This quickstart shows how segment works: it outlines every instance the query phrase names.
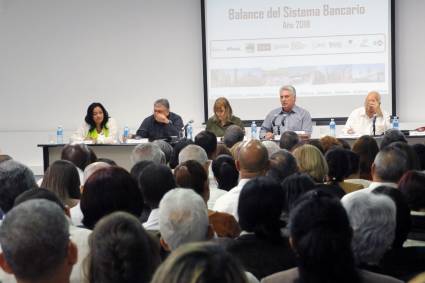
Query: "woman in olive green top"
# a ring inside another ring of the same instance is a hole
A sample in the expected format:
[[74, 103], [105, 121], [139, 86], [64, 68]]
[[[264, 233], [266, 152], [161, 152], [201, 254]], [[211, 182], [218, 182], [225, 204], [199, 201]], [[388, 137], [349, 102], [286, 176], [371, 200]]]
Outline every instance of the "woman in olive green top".
[[218, 137], [223, 137], [226, 129], [231, 125], [236, 125], [240, 127], [244, 130], [243, 124], [240, 118], [237, 117], [232, 114], [232, 109], [228, 100], [223, 97], [219, 97], [221, 98], [217, 98], [214, 104], [214, 115], [207, 120], [206, 126], [206, 130], [212, 132]]

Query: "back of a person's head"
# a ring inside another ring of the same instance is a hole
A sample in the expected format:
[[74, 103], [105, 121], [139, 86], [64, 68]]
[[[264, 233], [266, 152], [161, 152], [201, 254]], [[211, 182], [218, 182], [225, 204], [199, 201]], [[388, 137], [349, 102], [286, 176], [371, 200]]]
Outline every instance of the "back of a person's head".
[[299, 138], [297, 134], [293, 131], [286, 131], [281, 135], [280, 139], [279, 146], [281, 149], [285, 149], [289, 151], [291, 151], [295, 145], [299, 143]]
[[337, 147], [331, 149], [326, 152], [325, 158], [327, 162], [329, 170], [328, 172], [328, 176], [331, 182], [340, 182], [344, 181], [344, 179], [350, 175], [350, 161], [348, 153], [348, 150], [344, 149], [341, 147]]
[[183, 188], [187, 188], [192, 189], [202, 197], [205, 199], [206, 197], [206, 186], [208, 186], [208, 177], [206, 172], [203, 166], [198, 162], [194, 160], [188, 160], [179, 164], [174, 170], [174, 174], [177, 186]]
[[141, 283], [149, 283], [154, 272], [160, 261], [159, 252], [159, 246], [144, 229], [137, 218], [125, 212], [115, 212], [99, 220], [89, 238], [89, 246], [90, 250], [85, 260], [86, 268], [86, 276], [89, 282], [94, 283], [136, 282]]
[[218, 188], [223, 190], [228, 191], [234, 187], [238, 184], [239, 174], [236, 167], [235, 160], [231, 156], [227, 155], [219, 155], [212, 161], [212, 169], [214, 176], [217, 180]]
[[57, 160], [50, 165], [44, 175], [41, 187], [45, 188], [53, 192], [60, 198], [62, 202], [66, 203], [70, 199], [80, 199], [80, 180], [78, 171], [75, 165], [69, 161], [65, 160]]
[[357, 264], [377, 265], [386, 251], [390, 248], [393, 243], [395, 237], [396, 219], [396, 205], [389, 196], [360, 191], [351, 194], [347, 194], [341, 201], [349, 217], [353, 232], [352, 248]]
[[138, 162], [145, 160], [153, 161], [154, 163], [161, 164], [166, 164], [166, 158], [164, 153], [161, 149], [161, 147], [157, 144], [149, 142], [150, 143], [143, 143], [136, 146], [133, 150], [130, 158], [131, 158], [132, 163], [135, 164]]
[[179, 283], [183, 282], [200, 283], [213, 283], [217, 282], [224, 283], [247, 283], [248, 281], [242, 267], [229, 253], [225, 251], [223, 247], [213, 243], [191, 243], [183, 246], [174, 251], [157, 270], [151, 283]]
[[220, 143], [221, 144], [217, 144], [216, 156], [223, 155], [227, 155], [232, 156], [232, 155], [229, 148], [224, 144]]
[[18, 196], [23, 192], [30, 189], [37, 187], [34, 176], [33, 172], [26, 166], [16, 161], [12, 160], [8, 160], [0, 163], [0, 209], [6, 214], [13, 206], [14, 200]]
[[79, 168], [84, 171], [84, 170], [88, 164], [89, 165], [92, 161], [92, 155], [87, 145], [85, 144], [79, 143], [76, 143], [72, 144], [68, 144], [63, 147], [61, 154], [61, 159], [69, 161]]
[[313, 146], [317, 148], [322, 154], [325, 154], [325, 151], [320, 141], [321, 140], [315, 139], [311, 139], [306, 141], [300, 141], [297, 145], [296, 144], [292, 150], [292, 152], [297, 148], [298, 148], [304, 145], [304, 144], [308, 144]]
[[208, 156], [205, 150], [201, 147], [197, 145], [193, 144], [186, 146], [185, 148], [181, 150], [178, 157], [179, 163], [180, 164], [188, 160], [194, 160], [198, 162], [203, 166], [205, 166], [208, 162]]
[[405, 198], [401, 192], [397, 189], [391, 187], [385, 186], [380, 186], [371, 191], [375, 194], [380, 194], [388, 196], [392, 199], [396, 207], [396, 222], [395, 235], [394, 240], [392, 244], [392, 248], [396, 249], [400, 249], [403, 245], [407, 238], [411, 228], [411, 221], [410, 210]]
[[162, 198], [167, 192], [176, 187], [175, 181], [174, 177], [170, 168], [164, 165], [158, 164], [149, 164], [139, 175], [139, 181], [138, 183], [143, 196], [144, 200], [148, 206], [152, 209], [158, 208], [160, 202]]
[[44, 188], [33, 188], [35, 189], [28, 190], [19, 195], [15, 200], [14, 205], [15, 206], [16, 206], [26, 201], [36, 199], [42, 199], [50, 201], [57, 204], [61, 209], [65, 211], [65, 207], [63, 203], [58, 197], [57, 195], [50, 191]]
[[412, 146], [406, 143], [402, 142], [394, 142], [389, 145], [385, 148], [395, 148], [399, 149], [405, 154], [407, 163], [407, 169], [410, 170], [420, 170], [420, 163], [417, 155], [415, 151], [412, 147]]
[[416, 211], [421, 211], [425, 210], [425, 173], [417, 171], [407, 171], [400, 180], [398, 186], [399, 190], [404, 194], [407, 203], [411, 210]]
[[297, 200], [304, 194], [309, 191], [314, 190], [315, 186], [314, 180], [306, 173], [294, 173], [286, 178], [281, 184], [282, 190], [283, 188], [284, 198], [283, 211], [288, 215], [292, 209], [296, 204]]
[[99, 220], [106, 215], [116, 211], [125, 211], [139, 217], [143, 208], [143, 198], [138, 188], [136, 183], [128, 172], [124, 169], [120, 167], [109, 167], [107, 168], [99, 169], [85, 182], [80, 204], [83, 215], [84, 216], [82, 221], [85, 227], [92, 229], [98, 220]]
[[321, 152], [314, 146], [307, 144], [297, 148], [292, 152], [297, 161], [298, 167], [300, 172], [308, 173], [316, 182], [322, 183], [327, 175], [328, 173], [328, 166], [325, 158]]
[[280, 230], [283, 226], [280, 217], [282, 213], [284, 197], [284, 193], [279, 184], [269, 177], [258, 177], [253, 179], [252, 179], [245, 184], [240, 194], [239, 199], [237, 212], [239, 217], [239, 223], [242, 230], [255, 233], [260, 238], [272, 240], [281, 240]]
[[400, 130], [394, 129], [390, 129], [386, 131], [380, 145], [380, 149], [382, 150], [383, 149], [387, 146], [394, 142], [402, 142], [407, 143], [407, 140], [405, 136]]
[[392, 182], [397, 183], [405, 172], [408, 171], [408, 162], [406, 154], [398, 148], [389, 146], [379, 151], [375, 158], [373, 165], [373, 178], [381, 180], [383, 182]]
[[419, 162], [420, 168], [419, 170], [424, 171], [425, 169], [425, 145], [423, 144], [414, 144], [413, 146], [412, 144], [412, 149], [416, 152], [416, 156], [417, 156]]
[[202, 131], [196, 135], [194, 140], [195, 144], [203, 148], [207, 154], [208, 158], [209, 159], [213, 159], [217, 148], [217, 138], [215, 134], [209, 131]]
[[141, 173], [146, 167], [150, 165], [155, 164], [153, 161], [145, 160], [144, 161], [140, 161], [133, 165], [130, 171], [130, 173], [133, 179], [138, 183], [139, 181], [139, 177]]
[[151, 143], [158, 145], [161, 149], [163, 152], [165, 156], [166, 163], [167, 165], [170, 161], [173, 154], [173, 147], [167, 142], [163, 140], [155, 140]]
[[110, 167], [111, 165], [107, 163], [100, 161], [89, 164], [84, 170], [83, 175], [83, 184], [81, 185], [85, 185], [84, 184], [91, 175], [98, 170], [104, 168]]
[[375, 138], [365, 135], [357, 139], [353, 145], [352, 150], [355, 153], [359, 155], [359, 162], [360, 178], [365, 179], [371, 179], [371, 167], [374, 160], [376, 156], [379, 151], [379, 148]]
[[350, 150], [347, 150], [347, 154], [349, 158], [350, 163], [349, 166], [349, 176], [352, 175], [357, 175], [359, 172], [359, 164], [360, 160], [359, 155]]
[[69, 224], [62, 209], [56, 204], [50, 201], [42, 199], [37, 199], [24, 202], [15, 207], [10, 211], [0, 227], [0, 242], [2, 250], [2, 256], [13, 273], [19, 281], [34, 282], [41, 282], [51, 280], [57, 276], [57, 273], [64, 272], [64, 277], [69, 276], [72, 266], [76, 262], [77, 256], [76, 247], [69, 241]]
[[280, 150], [279, 146], [276, 143], [276, 142], [269, 140], [262, 141], [262, 143], [266, 148], [268, 153], [269, 158], [275, 153]]
[[268, 169], [269, 165], [268, 153], [267, 150], [261, 142], [257, 140], [250, 140], [242, 145], [239, 151], [237, 162], [239, 165], [239, 171], [255, 176], [264, 175]]
[[357, 272], [355, 268], [353, 255], [351, 249], [352, 230], [346, 213], [339, 200], [323, 192], [313, 190], [306, 193], [300, 198], [296, 206], [291, 212], [289, 222], [289, 230], [293, 248], [298, 256], [299, 262], [300, 278], [303, 278], [302, 282], [360, 282]]
[[173, 154], [172, 156], [169, 164], [172, 169], [174, 169], [179, 163], [179, 155], [181, 150], [187, 146], [194, 143], [193, 142], [193, 141], [189, 139], [183, 138], [185, 139], [181, 139], [174, 145], [173, 150]]
[[159, 205], [159, 224], [161, 236], [168, 246], [171, 251], [186, 243], [203, 241], [207, 240], [209, 222], [207, 208], [203, 199], [196, 193], [192, 190], [181, 188], [176, 188], [165, 194]]
[[341, 142], [340, 144], [339, 140], [332, 136], [325, 136], [319, 139], [320, 142], [324, 151], [324, 155], [325, 154], [331, 149], [335, 147], [342, 147]]
[[297, 163], [295, 158], [289, 151], [285, 150], [279, 150], [269, 157], [270, 163], [270, 167], [266, 175], [274, 178], [277, 182], [281, 183], [286, 177], [298, 172], [298, 168]]
[[232, 148], [234, 144], [243, 141], [244, 137], [244, 132], [242, 128], [236, 125], [231, 125], [226, 129], [224, 133], [223, 140], [224, 144], [229, 148]]

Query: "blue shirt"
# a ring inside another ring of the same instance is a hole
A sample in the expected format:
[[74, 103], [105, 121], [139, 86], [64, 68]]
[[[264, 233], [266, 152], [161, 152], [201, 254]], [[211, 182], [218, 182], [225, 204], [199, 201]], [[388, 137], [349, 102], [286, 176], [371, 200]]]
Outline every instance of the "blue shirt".
[[281, 134], [286, 131], [304, 131], [308, 134], [312, 134], [312, 121], [310, 113], [306, 110], [302, 108], [295, 105], [290, 112], [285, 112], [282, 107], [272, 110], [266, 117], [262, 124], [260, 134], [260, 138], [264, 138], [265, 134], [268, 132], [272, 132], [276, 135]]

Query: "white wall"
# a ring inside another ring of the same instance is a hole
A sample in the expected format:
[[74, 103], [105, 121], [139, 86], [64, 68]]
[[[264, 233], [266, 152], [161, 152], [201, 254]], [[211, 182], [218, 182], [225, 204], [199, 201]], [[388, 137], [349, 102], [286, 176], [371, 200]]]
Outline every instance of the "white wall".
[[[103, 102], [111, 114], [117, 118], [121, 126], [128, 125], [135, 130], [143, 118], [151, 113], [153, 99], [160, 97], [170, 98], [172, 110], [181, 114], [185, 120], [193, 118], [200, 123], [203, 119], [203, 97], [200, 0], [36, 0], [0, 0], [0, 150], [32, 167], [36, 173], [41, 173], [42, 153], [35, 145], [47, 142], [50, 135], [54, 135], [55, 128], [59, 123], [64, 126], [66, 135], [81, 124], [87, 105], [94, 100]], [[397, 106], [402, 125], [425, 125], [425, 97], [422, 93], [424, 77], [422, 68], [425, 64], [425, 19], [421, 14], [425, 9], [425, 1], [421, 0], [396, 1], [396, 38]]]

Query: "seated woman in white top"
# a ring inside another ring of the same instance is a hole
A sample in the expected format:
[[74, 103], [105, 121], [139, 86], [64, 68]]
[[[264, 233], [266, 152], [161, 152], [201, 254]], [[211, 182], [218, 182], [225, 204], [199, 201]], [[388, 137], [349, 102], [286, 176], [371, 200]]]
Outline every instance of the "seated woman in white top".
[[114, 119], [109, 117], [108, 113], [102, 104], [95, 102], [88, 107], [87, 112], [85, 119], [85, 123], [75, 132], [71, 138], [72, 141], [92, 141], [95, 143], [117, 143], [117, 125]]
[[375, 135], [381, 135], [387, 130], [391, 128], [390, 121], [390, 115], [386, 112], [381, 109], [381, 98], [379, 93], [375, 91], [370, 91], [365, 100], [364, 107], [357, 108], [350, 114], [344, 127], [342, 132], [349, 134], [370, 135], [374, 135], [373, 128], [374, 119], [375, 121]]

